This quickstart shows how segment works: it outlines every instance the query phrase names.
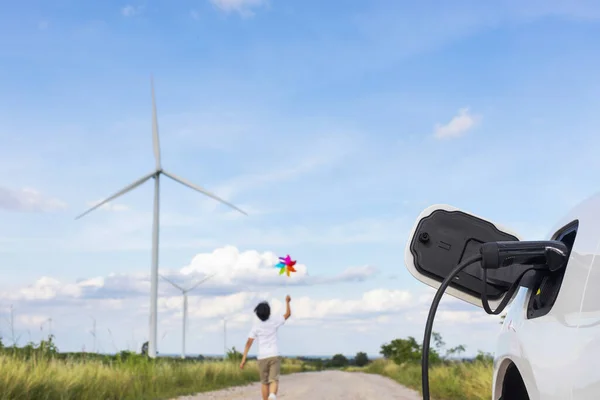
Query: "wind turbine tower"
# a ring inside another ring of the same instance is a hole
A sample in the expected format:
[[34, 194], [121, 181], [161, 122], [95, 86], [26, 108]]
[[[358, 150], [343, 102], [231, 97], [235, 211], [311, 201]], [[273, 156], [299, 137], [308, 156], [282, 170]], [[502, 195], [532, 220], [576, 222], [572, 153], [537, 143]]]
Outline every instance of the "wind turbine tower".
[[224, 317], [223, 319], [224, 337], [223, 335], [224, 341], [224, 358], [222, 359], [226, 360], [227, 358], [227, 350], [228, 352], [227, 345], [227, 317]]
[[183, 315], [182, 338], [182, 349], [181, 358], [185, 359], [186, 332], [186, 327], [188, 304], [188, 300], [187, 293], [191, 291], [215, 275], [214, 274], [208, 276], [189, 288], [185, 289], [175, 283], [171, 280], [162, 275], [159, 276], [181, 291], [183, 296]]
[[153, 143], [155, 163], [155, 167], [154, 171], [140, 178], [106, 199], [102, 201], [75, 218], [79, 219], [96, 209], [136, 188], [152, 178], [154, 179], [154, 192], [152, 246], [151, 279], [150, 308], [148, 355], [152, 358], [156, 357], [157, 333], [157, 309], [158, 287], [159, 220], [160, 176], [163, 175], [187, 187], [199, 192], [232, 208], [247, 216], [247, 213], [237, 207], [205, 189], [171, 173], [163, 170], [161, 163], [159, 139], [158, 127], [153, 80], [151, 77], [152, 113]]
[[93, 328], [91, 332], [90, 332], [93, 337], [93, 352], [96, 353], [97, 351], [96, 340], [97, 342], [96, 325], [96, 319], [92, 317], [91, 317], [93, 321]]

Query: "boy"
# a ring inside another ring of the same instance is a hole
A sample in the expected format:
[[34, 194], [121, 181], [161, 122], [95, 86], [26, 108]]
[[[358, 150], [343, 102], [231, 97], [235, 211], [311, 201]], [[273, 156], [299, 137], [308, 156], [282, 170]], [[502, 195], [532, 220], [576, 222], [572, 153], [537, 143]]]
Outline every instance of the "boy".
[[280, 363], [277, 339], [277, 331], [291, 315], [290, 303], [291, 299], [289, 295], [286, 298], [286, 313], [282, 316], [274, 316], [270, 318], [271, 312], [269, 304], [265, 301], [258, 304], [254, 311], [259, 319], [255, 322], [249, 334], [240, 366], [243, 370], [246, 362], [247, 355], [255, 339], [258, 339], [258, 364], [262, 388], [261, 388], [263, 400], [276, 400], [277, 396], [280, 367]]

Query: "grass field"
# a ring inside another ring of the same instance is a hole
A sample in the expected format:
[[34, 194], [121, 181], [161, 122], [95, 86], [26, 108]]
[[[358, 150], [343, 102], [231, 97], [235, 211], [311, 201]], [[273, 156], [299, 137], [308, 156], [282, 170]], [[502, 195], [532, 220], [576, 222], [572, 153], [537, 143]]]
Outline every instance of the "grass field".
[[[109, 361], [94, 359], [87, 360], [79, 359], [63, 360], [51, 357], [36, 357], [26, 358], [4, 354], [0, 356], [0, 399], [72, 400], [165, 399], [237, 385], [242, 385], [258, 381], [258, 370], [255, 362], [250, 361], [244, 370], [240, 370], [238, 362], [203, 362], [193, 361], [179, 362], [175, 360], [151, 360], [141, 357], [132, 357], [125, 360]], [[300, 372], [307, 369], [305, 365], [294, 360], [283, 360], [282, 373]]]
[[[442, 364], [431, 367], [430, 372], [430, 393], [433, 398], [439, 400], [491, 400], [491, 395], [493, 367], [491, 363], [476, 362], [472, 363], [456, 363]], [[378, 374], [389, 377], [406, 386], [421, 391], [421, 364], [408, 363], [400, 366], [389, 360], [377, 360], [362, 368], [348, 368], [349, 371], [359, 371]]]
[[[180, 396], [257, 382], [259, 377], [256, 361], [249, 360], [244, 370], [239, 369], [240, 354], [233, 348], [227, 353], [228, 360], [161, 358], [151, 359], [142, 355], [124, 351], [114, 355], [104, 355], [92, 353], [60, 353], [50, 338], [37, 345], [31, 343], [23, 347], [4, 347], [0, 340], [0, 400], [38, 399], [43, 400], [140, 399], [171, 399]], [[468, 363], [439, 362], [430, 368], [430, 387], [432, 397], [437, 400], [487, 400], [491, 399], [492, 362], [484, 357], [479, 361]], [[364, 367], [345, 367], [347, 371], [359, 371], [387, 376], [404, 385], [419, 390], [421, 385], [420, 364], [413, 361], [404, 363], [379, 358]], [[335, 356], [325, 364], [320, 360], [283, 358], [282, 374], [334, 368], [339, 361], [338, 368], [349, 364], [344, 357]]]

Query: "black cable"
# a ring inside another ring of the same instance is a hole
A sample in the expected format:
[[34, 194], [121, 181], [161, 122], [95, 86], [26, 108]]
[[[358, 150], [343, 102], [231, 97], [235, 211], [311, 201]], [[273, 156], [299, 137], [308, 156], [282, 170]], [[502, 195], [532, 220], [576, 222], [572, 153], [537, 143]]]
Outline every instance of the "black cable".
[[429, 363], [429, 352], [431, 335], [436, 312], [442, 297], [445, 291], [456, 275], [468, 266], [482, 259], [481, 255], [477, 255], [468, 259], [456, 266], [444, 280], [441, 284], [436, 293], [432, 302], [426, 324], [422, 348], [422, 382], [423, 400], [430, 400], [429, 389], [428, 369]]
[[[493, 315], [497, 315], [501, 313], [506, 307], [512, 298], [514, 294], [520, 286], [521, 281], [525, 274], [533, 270], [545, 269], [541, 266], [534, 266], [524, 270], [514, 281], [510, 287], [507, 291], [502, 300], [495, 310], [492, 311], [488, 301], [487, 292], [487, 286], [488, 285], [484, 284], [481, 296], [482, 300], [482, 305], [487, 314]], [[487, 269], [482, 267], [483, 271], [483, 283], [487, 282]]]
[[[426, 324], [422, 348], [422, 384], [423, 400], [430, 400], [428, 375], [430, 344], [431, 336], [436, 312], [443, 295], [455, 276], [468, 266], [482, 259], [481, 255], [477, 255], [468, 259], [456, 266], [442, 282], [437, 291], [432, 302]], [[502, 312], [512, 298], [517, 289], [520, 287], [520, 282], [525, 274], [533, 270], [545, 269], [541, 265], [529, 268], [523, 271], [513, 282], [496, 309], [492, 311], [489, 305], [487, 294], [487, 269], [483, 268], [482, 282], [484, 283], [482, 293], [482, 306], [488, 314], [496, 315]]]

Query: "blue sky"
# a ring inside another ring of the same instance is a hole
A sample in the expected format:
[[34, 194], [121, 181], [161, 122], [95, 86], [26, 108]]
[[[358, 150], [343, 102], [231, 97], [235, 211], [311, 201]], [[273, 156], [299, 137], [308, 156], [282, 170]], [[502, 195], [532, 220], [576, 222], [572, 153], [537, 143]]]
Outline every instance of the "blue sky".
[[[593, 185], [600, 167], [597, 151], [600, 52], [594, 39], [600, 36], [600, 8], [591, 1], [454, 2], [354, 1], [214, 0], [80, 3], [68, 1], [27, 1], [6, 6], [0, 16], [0, 167], [4, 172], [0, 185], [0, 263], [4, 272], [0, 304], [5, 311], [13, 303], [21, 341], [39, 337], [42, 322], [51, 317], [60, 348], [76, 350], [91, 345], [91, 317], [97, 318], [98, 340], [105, 351], [127, 346], [139, 347], [147, 334], [147, 298], [144, 285], [150, 262], [152, 183], [147, 184], [76, 222], [73, 218], [91, 205], [152, 170], [150, 74], [155, 76], [163, 167], [222, 196], [248, 211], [250, 217], [237, 217], [228, 210], [171, 181], [162, 180], [161, 270], [177, 276], [198, 255], [233, 245], [257, 277], [253, 280], [240, 273], [233, 248], [227, 247], [191, 270], [200, 273], [218, 265], [233, 278], [214, 281], [190, 300], [189, 352], [213, 353], [222, 350], [221, 318], [231, 317], [229, 341], [241, 347], [250, 322], [246, 314], [257, 294], [282, 297], [287, 290], [298, 301], [299, 317], [282, 336], [285, 352], [311, 354], [365, 351], [375, 355], [383, 342], [410, 335], [420, 337], [430, 292], [405, 271], [402, 256], [409, 229], [422, 208], [434, 203], [449, 203], [514, 228], [526, 238], [543, 238], [562, 213], [598, 189]], [[491, 351], [498, 321], [450, 299], [438, 328], [450, 345], [464, 343], [471, 354], [480, 349]], [[159, 352], [177, 352], [180, 345], [180, 298], [163, 283]], [[311, 274], [301, 287], [263, 280], [270, 256], [290, 254]], [[76, 282], [105, 277], [98, 291], [84, 291]], [[8, 325], [3, 321], [0, 331], [7, 338]]]

